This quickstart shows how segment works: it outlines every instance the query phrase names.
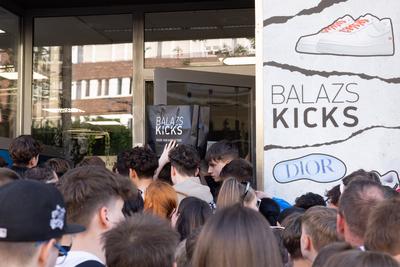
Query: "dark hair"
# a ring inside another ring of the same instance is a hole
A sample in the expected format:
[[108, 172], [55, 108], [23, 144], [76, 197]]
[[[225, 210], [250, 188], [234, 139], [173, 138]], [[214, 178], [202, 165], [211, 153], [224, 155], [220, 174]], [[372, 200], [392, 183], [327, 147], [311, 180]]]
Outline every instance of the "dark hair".
[[224, 267], [253, 267], [257, 266], [272, 267], [281, 267], [282, 263], [277, 243], [268, 223], [258, 212], [241, 206], [238, 204], [219, 211], [207, 221], [202, 230], [198, 239], [192, 262], [193, 267], [213, 266]]
[[328, 260], [333, 256], [341, 252], [342, 252], [354, 249], [353, 248], [349, 243], [343, 242], [334, 242], [322, 248], [318, 253], [312, 265], [312, 267], [323, 267]]
[[302, 214], [300, 213], [293, 213], [285, 219], [282, 225], [284, 228], [283, 232], [282, 230], [282, 235], [283, 243], [287, 250], [293, 260], [300, 259], [302, 258], [301, 247], [300, 248], [301, 230], [301, 226]]
[[231, 160], [240, 158], [239, 157], [239, 151], [237, 145], [230, 141], [226, 140], [222, 140], [218, 142], [211, 145], [209, 149], [207, 150], [205, 158], [207, 162], [224, 160], [231, 159]]
[[276, 226], [278, 221], [278, 219], [280, 212], [280, 208], [279, 206], [273, 199], [269, 198], [262, 198], [261, 201], [259, 208], [259, 212], [267, 219], [271, 226]]
[[117, 159], [114, 166], [118, 174], [125, 176], [129, 176], [129, 167], [130, 163], [129, 156], [129, 150], [125, 150], [117, 154]]
[[220, 173], [220, 177], [224, 180], [224, 179], [232, 177], [237, 179], [240, 182], [252, 182], [253, 180], [253, 167], [249, 161], [242, 159], [234, 159], [223, 167]]
[[320, 206], [314, 206], [307, 210], [302, 217], [301, 224], [305, 234], [309, 235], [312, 241], [314, 249], [317, 251], [328, 244], [339, 241], [337, 234], [336, 227], [336, 223], [337, 213], [335, 209], [328, 208]]
[[82, 225], [88, 227], [91, 219], [99, 207], [101, 205], [105, 205], [114, 197], [121, 197], [124, 201], [130, 198], [137, 192], [129, 179], [113, 173], [107, 169], [97, 166], [87, 166], [73, 169], [64, 174], [63, 179], [60, 180], [59, 188], [64, 197], [67, 209], [68, 219], [70, 223], [77, 223]]
[[42, 150], [42, 148], [39, 142], [34, 139], [31, 135], [21, 135], [18, 137], [13, 139], [9, 147], [9, 152], [14, 164], [18, 164], [27, 165], [31, 159], [39, 155], [39, 154]]
[[137, 195], [131, 197], [124, 202], [123, 210], [122, 210], [125, 216], [131, 216], [135, 213], [138, 213], [143, 211], [144, 207], [144, 202], [142, 197], [140, 193], [135, 194]]
[[359, 250], [355, 249], [339, 253], [329, 258], [323, 267], [351, 266], [352, 267], [378, 267], [376, 266], [383, 267], [398, 267], [399, 265], [392, 257], [387, 254], [380, 253], [376, 252], [369, 252], [371, 251], [366, 252]]
[[169, 161], [168, 163], [164, 165], [164, 166], [159, 173], [157, 179], [158, 177], [158, 180], [165, 182], [171, 185], [173, 185], [172, 179], [171, 176], [171, 164]]
[[72, 167], [69, 161], [64, 159], [58, 158], [52, 158], [48, 160], [47, 160], [44, 165], [47, 169], [48, 168], [52, 169], [56, 173], [59, 178], [67, 172]]
[[106, 164], [105, 163], [100, 157], [96, 156], [88, 156], [90, 157], [85, 157], [82, 161], [77, 164], [77, 167], [92, 166], [96, 166], [106, 168]]
[[353, 181], [360, 179], [373, 181], [377, 183], [381, 184], [381, 182], [378, 175], [374, 172], [368, 172], [362, 169], [357, 170], [342, 179], [342, 183], [346, 186], [347, 186]]
[[282, 225], [286, 218], [293, 214], [304, 214], [305, 210], [305, 209], [292, 206], [294, 207], [287, 208], [280, 212], [279, 216], [278, 217], [278, 222]]
[[21, 179], [20, 175], [12, 170], [7, 168], [3, 168], [5, 167], [1, 168], [0, 169], [0, 186], [2, 186], [6, 184], [15, 180], [17, 180]]
[[341, 193], [340, 190], [340, 185], [336, 185], [326, 192], [325, 195], [327, 197], [327, 201], [329, 201], [332, 205], [337, 206], [338, 204]]
[[307, 193], [295, 199], [295, 206], [298, 207], [302, 208], [306, 210], [314, 206], [326, 206], [326, 204], [323, 197], [321, 195], [310, 192]]
[[180, 203], [178, 209], [178, 214], [179, 216], [176, 223], [176, 228], [180, 235], [182, 240], [187, 238], [193, 230], [203, 225], [212, 214], [212, 211], [208, 203], [202, 200], [195, 197], [185, 197]]
[[284, 229], [282, 228], [272, 228], [272, 232], [274, 233], [275, 238], [276, 238], [280, 253], [281, 258], [284, 266], [289, 266], [290, 262], [291, 263], [289, 254], [283, 242], [283, 233]]
[[380, 201], [384, 200], [384, 194], [381, 185], [373, 181], [369, 180], [357, 180], [351, 182], [346, 188], [342, 194], [339, 201], [339, 214], [343, 216], [351, 232], [358, 237], [363, 238], [366, 230], [366, 227], [369, 215], [373, 209]]
[[0, 168], [5, 167], [9, 166], [8, 165], [7, 161], [2, 157], [0, 155]]
[[372, 210], [368, 219], [367, 229], [365, 235], [365, 247], [369, 250], [373, 250], [387, 253], [393, 256], [400, 254], [400, 237], [399, 233], [400, 229], [400, 198], [391, 198], [380, 203]]
[[179, 173], [189, 176], [195, 176], [196, 171], [199, 167], [200, 163], [200, 158], [198, 152], [192, 146], [186, 145], [179, 145], [171, 150], [169, 153], [169, 157], [171, 164], [171, 166], [175, 167]]
[[141, 147], [137, 146], [127, 151], [130, 153], [127, 157], [128, 165], [129, 169], [134, 170], [139, 178], [153, 178], [154, 174], [158, 167], [158, 161], [157, 156], [150, 148], [146, 147]]
[[114, 228], [107, 232], [103, 235], [106, 263], [108, 267], [130, 267], [135, 266], [148, 267], [173, 266], [175, 249], [178, 243], [178, 233], [171, 228], [167, 221], [158, 218], [149, 214], [144, 213], [142, 214], [136, 214], [119, 224]]
[[24, 179], [28, 179], [35, 180], [43, 182], [52, 182], [54, 183], [58, 181], [58, 177], [57, 179], [55, 172], [52, 169], [48, 168], [39, 167], [35, 167], [33, 168], [28, 169], [24, 172], [23, 177]]
[[382, 189], [384, 193], [385, 197], [385, 199], [395, 198], [400, 196], [399, 192], [398, 192], [394, 189], [389, 186], [382, 186]]
[[202, 230], [202, 227], [204, 226], [200, 226], [192, 231], [188, 237], [187, 237], [185, 246], [186, 248], [186, 252], [187, 266], [191, 266], [190, 262], [191, 263], [195, 249], [197, 242], [198, 239]]

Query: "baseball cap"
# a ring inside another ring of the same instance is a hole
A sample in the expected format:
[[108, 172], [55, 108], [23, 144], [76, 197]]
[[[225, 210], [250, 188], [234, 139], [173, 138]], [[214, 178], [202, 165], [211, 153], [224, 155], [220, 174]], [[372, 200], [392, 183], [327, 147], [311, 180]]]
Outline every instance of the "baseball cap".
[[0, 187], [0, 241], [19, 242], [24, 242], [45, 241], [54, 238], [58, 238], [65, 234], [71, 234], [85, 231], [85, 227], [78, 225], [66, 224], [66, 210], [64, 200], [60, 192], [52, 185], [32, 180], [18, 180]]

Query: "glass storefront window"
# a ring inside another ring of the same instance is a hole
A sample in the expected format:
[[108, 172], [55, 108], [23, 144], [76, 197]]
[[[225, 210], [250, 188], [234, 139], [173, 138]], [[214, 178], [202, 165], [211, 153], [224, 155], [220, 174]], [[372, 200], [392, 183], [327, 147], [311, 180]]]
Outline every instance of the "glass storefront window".
[[239, 58], [243, 59], [244, 64], [254, 64], [255, 48], [255, 38], [254, 9], [236, 9], [234, 10], [212, 10], [156, 13], [147, 13], [145, 17], [145, 68], [166, 67], [181, 68], [232, 65], [232, 58]]
[[77, 163], [86, 156], [95, 155], [104, 157], [106, 163], [111, 164], [115, 155], [122, 150], [132, 147], [132, 78], [133, 69], [132, 56], [132, 15], [106, 15], [98, 16], [61, 17], [49, 18], [36, 18], [34, 24], [33, 70], [39, 77], [33, 81], [32, 118], [32, 135], [46, 144], [64, 149], [65, 157]]
[[18, 70], [18, 60], [19, 56], [18, 52], [19, 42], [19, 18], [15, 15], [0, 7], [0, 137], [7, 137], [11, 138], [15, 136], [16, 124], [17, 94], [17, 90], [20, 77]]
[[196, 105], [205, 106], [210, 108], [210, 120], [208, 137], [207, 141], [212, 143], [224, 139], [232, 140], [238, 145], [241, 158], [250, 157], [250, 151], [249, 147], [251, 136], [250, 132], [251, 126], [251, 88], [193, 83], [178, 82], [168, 81], [167, 86], [167, 105]]

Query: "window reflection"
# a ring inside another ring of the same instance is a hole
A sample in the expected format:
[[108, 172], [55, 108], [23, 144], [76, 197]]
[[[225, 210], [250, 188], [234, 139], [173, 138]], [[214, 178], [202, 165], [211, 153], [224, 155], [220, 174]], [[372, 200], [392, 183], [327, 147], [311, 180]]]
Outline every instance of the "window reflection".
[[234, 10], [217, 10], [195, 11], [152, 13], [146, 14], [145, 21], [145, 68], [168, 67], [182, 68], [189, 67], [214, 66], [221, 66], [228, 65], [225, 60], [226, 58], [249, 57], [255, 57], [254, 9], [238, 9]]
[[[115, 155], [122, 150], [131, 147], [132, 107], [132, 20], [131, 15], [111, 15], [107, 16], [93, 16], [50, 18], [35, 18], [34, 70], [43, 78], [34, 80], [33, 87], [33, 108], [32, 131], [34, 136], [46, 144], [62, 148], [66, 157], [76, 162], [80, 161], [83, 157], [93, 155], [103, 156], [107, 163], [111, 164]], [[63, 30], [63, 35], [58, 33]]]
[[[17, 92], [20, 76], [18, 72], [18, 64], [19, 22], [19, 18], [1, 7], [0, 9], [0, 136], [5, 137], [13, 137], [15, 134], [15, 129], [17, 101]], [[34, 80], [38, 76], [34, 75]]]

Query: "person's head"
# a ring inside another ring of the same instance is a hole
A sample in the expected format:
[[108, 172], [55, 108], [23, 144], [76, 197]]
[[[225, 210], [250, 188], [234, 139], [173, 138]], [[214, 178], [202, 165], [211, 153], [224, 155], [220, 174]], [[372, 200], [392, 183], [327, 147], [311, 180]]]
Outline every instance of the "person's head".
[[342, 194], [339, 201], [339, 210], [337, 218], [337, 230], [339, 235], [344, 238], [345, 241], [355, 246], [361, 246], [364, 242], [364, 235], [365, 233], [369, 215], [376, 205], [380, 202], [384, 200], [384, 193], [380, 184], [369, 180], [362, 180], [353, 181], [348, 185]]
[[117, 173], [123, 176], [129, 177], [129, 162], [130, 164], [129, 155], [129, 150], [125, 150], [117, 154], [117, 159], [114, 166]]
[[6, 168], [0, 168], [0, 186], [2, 186], [10, 182], [21, 179], [21, 177], [15, 172], [10, 169]]
[[164, 182], [158, 181], [154, 181], [156, 182], [151, 183], [147, 189], [145, 193], [144, 210], [165, 219], [170, 219], [174, 211], [177, 207], [177, 203], [178, 197], [176, 192], [172, 186]]
[[301, 228], [301, 249], [303, 257], [313, 262], [320, 249], [325, 246], [329, 244], [334, 242], [339, 241], [337, 234], [336, 227], [336, 219], [337, 213], [335, 209], [328, 208], [321, 206], [314, 206], [306, 211], [302, 217]]
[[285, 228], [282, 232], [283, 243], [287, 250], [292, 260], [293, 261], [300, 260], [304, 258], [301, 252], [300, 239], [301, 241], [301, 227], [302, 213], [293, 213], [286, 218], [281, 225]]
[[223, 167], [220, 173], [220, 176], [221, 180], [227, 179], [232, 177], [237, 179], [240, 182], [252, 182], [253, 180], [253, 168], [251, 164], [251, 163], [246, 160], [242, 159], [234, 159]]
[[168, 156], [171, 163], [171, 177], [174, 184], [178, 183], [178, 177], [192, 177], [197, 176], [199, 169], [200, 161], [200, 157], [198, 153], [194, 147], [187, 145], [182, 144], [174, 148], [170, 151]]
[[257, 204], [258, 200], [254, 191], [251, 187], [249, 182], [243, 183], [238, 182], [235, 178], [229, 178], [224, 180], [219, 192], [217, 202], [217, 208], [219, 209], [227, 207], [232, 206], [238, 203], [246, 207], [258, 210]]
[[67, 225], [65, 205], [61, 193], [53, 186], [44, 184], [37, 181], [27, 180], [18, 180], [5, 185], [0, 188], [0, 250], [1, 266], [8, 266], [41, 267], [52, 267], [55, 265], [58, 253], [62, 251], [58, 243], [64, 234], [71, 234], [80, 232], [85, 230], [84, 227], [76, 225]]
[[124, 202], [123, 211], [123, 212], [126, 217], [128, 216], [132, 216], [133, 214], [142, 212], [144, 208], [144, 201], [141, 195], [142, 194], [137, 193], [139, 194], [134, 195]]
[[208, 172], [211, 177], [216, 181], [221, 181], [220, 174], [221, 171], [224, 166], [233, 160], [239, 158], [239, 151], [237, 145], [230, 141], [222, 140], [210, 146], [206, 153], [206, 157], [205, 158], [209, 165]]
[[132, 181], [138, 186], [139, 181], [144, 179], [148, 180], [152, 180], [155, 173], [158, 167], [158, 161], [157, 156], [150, 148], [146, 147], [141, 147], [137, 146], [129, 150], [129, 155], [127, 156], [129, 171], [129, 175]]
[[0, 168], [7, 167], [8, 165], [7, 161], [2, 157], [0, 155]]
[[268, 223], [258, 212], [241, 206], [238, 204], [219, 211], [209, 219], [203, 228], [197, 241], [192, 263], [192, 267], [209, 267], [213, 266], [226, 267], [253, 267], [257, 266], [272, 267], [281, 267], [282, 263], [277, 243]]
[[171, 163], [169, 162], [167, 163], [166, 163], [159, 173], [157, 179], [161, 181], [165, 182], [171, 185], [173, 185], [172, 179], [171, 176]]
[[341, 193], [340, 190], [340, 185], [333, 186], [330, 190], [326, 191], [325, 195], [327, 199], [327, 203], [329, 207], [336, 208], [338, 207], [338, 204]]
[[354, 250], [345, 251], [337, 254], [329, 258], [323, 266], [326, 267], [340, 267], [344, 266], [359, 267], [398, 267], [399, 265], [390, 255], [382, 253], [374, 252], [367, 251], [367, 252], [359, 250], [353, 249]]
[[387, 253], [395, 257], [400, 261], [400, 235], [397, 233], [400, 233], [400, 198], [393, 198], [381, 202], [372, 210], [368, 219], [367, 227], [365, 235], [365, 246], [368, 250], [372, 250]]
[[65, 173], [59, 184], [59, 188], [64, 197], [66, 204], [70, 222], [78, 223], [84, 226], [91, 232], [98, 235], [112, 228], [120, 221], [124, 218], [122, 211], [125, 200], [133, 196], [136, 191], [130, 181], [126, 178], [113, 173], [105, 168], [96, 166], [87, 166], [85, 167], [79, 167], [72, 169]]
[[90, 157], [85, 157], [82, 161], [77, 164], [77, 167], [94, 166], [105, 168], [106, 168], [106, 164], [105, 163], [100, 157], [96, 156], [88, 156]]
[[259, 208], [260, 213], [267, 219], [271, 226], [277, 226], [278, 220], [278, 218], [280, 214], [280, 208], [279, 206], [273, 199], [269, 198], [263, 198], [260, 203]]
[[272, 230], [277, 242], [280, 253], [280, 256], [282, 260], [282, 262], [284, 266], [292, 266], [293, 261], [291, 261], [290, 256], [283, 242], [283, 234], [284, 228], [280, 227], [271, 227], [271, 231]]
[[59, 178], [64, 175], [67, 171], [71, 169], [71, 165], [70, 162], [64, 159], [58, 158], [51, 158], [45, 162], [44, 166], [51, 169], [57, 174], [58, 178]]
[[[176, 220], [175, 227], [179, 233], [182, 240], [187, 238], [190, 234], [192, 232], [197, 228], [203, 225], [212, 214], [212, 211], [208, 203], [202, 200], [195, 197], [187, 197], [181, 201], [175, 216], [176, 216]], [[171, 221], [174, 223], [174, 220]]]
[[342, 179], [342, 182], [345, 188], [346, 187], [353, 181], [358, 180], [368, 180], [381, 184], [379, 177], [376, 172], [369, 172], [362, 169], [360, 169], [358, 170], [353, 172], [346, 176]]
[[354, 248], [348, 243], [344, 242], [334, 242], [324, 247], [319, 251], [317, 256], [312, 264], [312, 267], [323, 267], [326, 262], [333, 256], [339, 253], [351, 250]]
[[35, 180], [47, 183], [51, 183], [53, 184], [58, 182], [58, 178], [56, 174], [52, 169], [48, 168], [38, 167], [28, 169], [25, 173], [24, 171], [23, 177], [24, 179], [28, 179]]
[[307, 193], [302, 195], [295, 200], [295, 206], [306, 210], [314, 206], [326, 206], [326, 204], [323, 197], [321, 195], [310, 192]]
[[9, 147], [9, 152], [11, 157], [13, 161], [13, 164], [17, 166], [21, 166], [30, 168], [34, 167], [38, 164], [39, 158], [39, 153], [41, 152], [42, 148], [39, 142], [35, 140], [32, 136], [28, 135], [21, 135], [18, 137], [13, 139]]
[[280, 212], [279, 216], [278, 217], [278, 221], [280, 224], [284, 224], [283, 223], [290, 215], [295, 214], [304, 214], [305, 210], [303, 208], [293, 207], [295, 206], [287, 208]]
[[164, 266], [172, 267], [174, 264], [174, 255], [176, 247], [178, 243], [179, 237], [178, 233], [172, 229], [168, 222], [150, 214], [142, 213], [144, 214], [136, 214], [119, 224], [113, 229], [104, 234], [104, 246], [106, 258], [106, 265], [109, 267], [130, 267], [134, 266], [147, 267], [155, 267]]

